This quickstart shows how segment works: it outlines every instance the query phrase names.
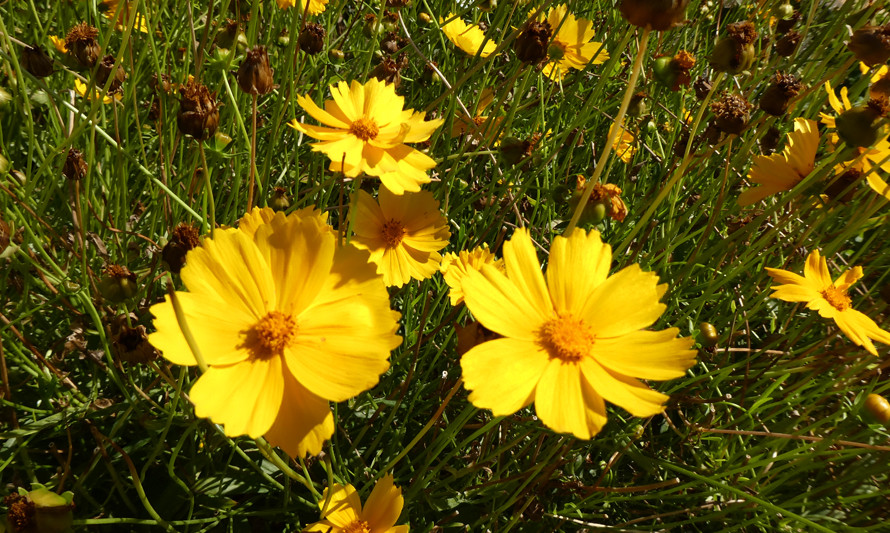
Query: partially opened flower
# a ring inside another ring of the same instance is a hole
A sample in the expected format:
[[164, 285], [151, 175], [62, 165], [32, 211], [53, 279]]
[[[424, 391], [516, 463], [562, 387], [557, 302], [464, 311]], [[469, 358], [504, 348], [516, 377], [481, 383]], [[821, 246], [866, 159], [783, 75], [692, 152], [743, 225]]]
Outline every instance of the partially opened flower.
[[[292, 456], [318, 453], [335, 428], [328, 401], [343, 401], [373, 387], [389, 367], [388, 355], [401, 341], [396, 332], [399, 313], [391, 310], [385, 287], [366, 253], [350, 245], [336, 246], [336, 235], [319, 212], [307, 209], [288, 215], [258, 208], [243, 217], [239, 228], [219, 229], [189, 253], [180, 275], [189, 292], [176, 292], [187, 325], [208, 368], [189, 391], [197, 415], [223, 425], [226, 435], [264, 436]], [[187, 342], [169, 296], [151, 308], [156, 330], [148, 339], [172, 363], [191, 366], [198, 363]]]
[[405, 502], [400, 488], [394, 485], [392, 474], [385, 474], [376, 484], [363, 506], [355, 488], [350, 483], [345, 486], [337, 484], [325, 489], [324, 494], [319, 504], [322, 514], [322, 520], [307, 527], [303, 532], [336, 533], [409, 533], [409, 525], [395, 526]]
[[609, 136], [617, 126], [618, 133], [613, 144], [613, 148], [617, 156], [626, 164], [631, 162], [636, 152], [635, 136], [625, 128], [624, 124], [613, 123], [610, 129]]
[[546, 17], [547, 22], [554, 32], [548, 50], [548, 61], [543, 70], [544, 74], [554, 80], [560, 80], [572, 69], [583, 70], [588, 63], [600, 64], [609, 59], [609, 55], [605, 50], [602, 43], [590, 41], [595, 35], [593, 24], [589, 19], [577, 18], [569, 12], [566, 5], [561, 4], [549, 10]]
[[464, 299], [461, 283], [468, 271], [473, 270], [480, 271], [483, 264], [490, 264], [505, 274], [505, 268], [503, 259], [496, 259], [495, 255], [489, 250], [486, 243], [469, 251], [463, 250], [457, 254], [449, 253], [444, 256], [440, 268], [444, 279], [449, 287], [449, 298], [452, 306], [458, 306]]
[[820, 316], [834, 320], [843, 333], [858, 346], [862, 346], [873, 355], [878, 355], [872, 339], [890, 345], [890, 333], [880, 328], [871, 318], [852, 308], [852, 301], [848, 293], [849, 288], [864, 275], [860, 265], [847, 270], [832, 282], [826, 259], [816, 249], [809, 254], [804, 269], [804, 276], [780, 269], [766, 268], [768, 275], [781, 285], [772, 285], [773, 293], [769, 296], [789, 302], [806, 302], [806, 307], [817, 311]]
[[122, 95], [121, 93], [116, 93], [112, 96], [106, 94], [103, 97], [97, 87], [93, 87], [92, 94], [88, 94], [87, 88], [87, 84], [76, 78], [74, 84], [74, 91], [80, 96], [92, 100], [97, 99], [101, 97], [103, 104], [110, 104], [116, 99], [121, 101]]
[[330, 171], [343, 172], [346, 177], [356, 177], [363, 173], [380, 178], [384, 186], [395, 194], [402, 194], [406, 191], [419, 191], [421, 185], [430, 181], [426, 171], [434, 167], [437, 163], [425, 154], [405, 144], [426, 141], [442, 123], [443, 119], [424, 121], [425, 114], [404, 108], [404, 98], [396, 94], [394, 86], [373, 78], [363, 85], [354, 80], [350, 85], [343, 81], [330, 88], [333, 100], [327, 100], [323, 111], [307, 96], [298, 96], [297, 101], [306, 112], [325, 126], [316, 126], [291, 120], [290, 126], [321, 141], [311, 145], [314, 151], [322, 152], [330, 158]]
[[444, 19], [440, 19], [440, 23], [448, 20], [449, 22], [442, 24], [441, 29], [449, 40], [459, 48], [468, 54], [474, 56], [478, 54], [483, 58], [487, 57], [493, 53], [497, 47], [493, 41], [489, 40], [483, 48], [482, 45], [485, 40], [485, 35], [478, 25], [467, 25], [461, 18], [456, 18], [452, 12]]
[[377, 265], [377, 271], [382, 274], [386, 286], [402, 286], [413, 278], [420, 280], [432, 277], [439, 268], [442, 258], [438, 251], [447, 246], [450, 235], [446, 219], [439, 210], [439, 204], [430, 192], [408, 193], [398, 197], [385, 188], [380, 190], [377, 201], [364, 191], [359, 191], [355, 216], [353, 244], [371, 253], [370, 260]]
[[667, 396], [651, 389], [638, 378], [662, 380], [680, 377], [696, 362], [691, 338], [677, 338], [678, 328], [655, 331], [645, 330], [657, 321], [667, 307], [659, 301], [667, 289], [653, 272], [643, 272], [636, 263], [608, 276], [612, 251], [595, 230], [588, 233], [576, 228], [569, 237], [557, 236], [552, 242], [546, 275], [542, 274], [529, 232], [520, 228], [504, 246], [506, 275], [493, 266], [483, 264], [481, 272], [468, 271], [462, 284], [466, 306], [483, 326], [504, 337], [474, 347], [460, 359], [465, 386], [471, 391], [469, 401], [479, 408], [491, 409], [495, 416], [509, 415], [534, 402], [538, 418], [553, 430], [587, 440], [599, 432], [607, 418], [604, 400], [616, 404], [636, 416], [650, 416], [663, 412]]
[[737, 202], [742, 206], [751, 205], [773, 194], [791, 190], [815, 169], [815, 157], [819, 142], [819, 135], [816, 122], [808, 119], [796, 118], [794, 122], [794, 131], [788, 135], [789, 140], [782, 153], [755, 157], [747, 179], [761, 186], [747, 189], [740, 194]]
[[316, 15], [324, 12], [329, 1], [330, 0], [276, 0], [277, 4], [280, 9], [286, 9], [292, 7], [306, 8], [309, 15]]

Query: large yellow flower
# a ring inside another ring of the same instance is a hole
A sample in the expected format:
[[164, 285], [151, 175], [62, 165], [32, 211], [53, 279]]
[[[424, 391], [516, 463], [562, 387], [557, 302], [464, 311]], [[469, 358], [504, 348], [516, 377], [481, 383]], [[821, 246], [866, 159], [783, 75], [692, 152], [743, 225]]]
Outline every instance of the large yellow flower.
[[864, 275], [860, 265], [847, 270], [833, 282], [825, 259], [817, 249], [809, 254], [804, 269], [804, 276], [780, 269], [766, 268], [768, 274], [782, 285], [774, 285], [771, 297], [790, 302], [806, 302], [806, 307], [817, 311], [822, 317], [833, 319], [843, 333], [857, 345], [862, 346], [873, 355], [877, 355], [877, 351], [871, 339], [890, 345], [890, 333], [880, 328], [871, 318], [852, 308], [852, 302], [848, 294], [849, 288]]
[[796, 117], [794, 121], [794, 131], [788, 135], [789, 140], [782, 153], [756, 157], [748, 175], [749, 180], [761, 186], [743, 190], [738, 199], [738, 204], [742, 206], [750, 205], [779, 192], [791, 190], [815, 168], [815, 156], [820, 141], [816, 121]]
[[444, 19], [440, 19], [440, 24], [445, 20], [451, 20], [447, 23], [441, 25], [441, 29], [449, 40], [459, 48], [468, 54], [474, 56], [478, 54], [483, 58], [487, 57], [493, 53], [497, 47], [493, 41], [489, 40], [482, 49], [482, 44], [485, 39], [484, 33], [478, 25], [467, 25], [461, 18], [456, 18], [453, 13], [449, 13], [448, 17]]
[[[868, 148], [855, 148], [855, 157], [862, 156], [855, 168], [865, 174], [869, 186], [877, 193], [890, 200], [890, 185], [880, 176], [879, 172], [890, 173], [890, 140], [887, 135], [883, 135], [875, 144]], [[824, 86], [828, 95], [829, 103], [837, 115], [853, 108], [848, 96], [848, 91], [846, 87], [840, 88], [840, 100], [837, 96], [831, 86], [830, 82], [826, 81]], [[820, 112], [821, 122], [831, 129], [836, 129], [836, 117]], [[840, 142], [837, 133], [832, 133], [829, 140], [832, 146], [836, 146]]]
[[544, 74], [554, 80], [560, 80], [572, 69], [584, 69], [588, 63], [600, 64], [609, 59], [609, 55], [604, 49], [602, 43], [589, 41], [595, 36], [592, 21], [581, 18], [576, 18], [573, 14], [569, 13], [566, 5], [557, 5], [546, 14], [546, 20], [554, 32], [548, 50], [548, 61], [543, 70]]
[[[197, 415], [223, 425], [227, 436], [248, 435], [254, 439], [262, 435], [292, 456], [318, 453], [335, 428], [328, 401], [343, 401], [373, 387], [388, 368], [388, 353], [401, 343], [395, 332], [400, 314], [390, 309], [387, 292], [380, 276], [367, 261], [368, 254], [350, 245], [336, 246], [336, 236], [319, 211], [302, 210], [287, 217], [270, 209], [256, 209], [242, 219], [239, 229], [219, 229], [199, 247], [189, 252], [181, 277], [189, 292], [176, 292], [187, 324], [208, 367], [189, 392]], [[196, 366], [197, 362], [183, 334], [168, 295], [166, 301], [151, 307], [156, 330], [148, 339], [171, 363]]]
[[691, 338], [677, 338], [678, 328], [655, 331], [643, 330], [657, 321], [667, 306], [658, 302], [668, 287], [658, 283], [657, 274], [642, 271], [635, 263], [610, 276], [611, 248], [601, 241], [599, 233], [574, 230], [569, 238], [557, 236], [552, 243], [546, 277], [542, 273], [528, 231], [520, 228], [504, 246], [505, 275], [492, 266], [483, 265], [481, 272], [468, 271], [462, 284], [466, 306], [483, 326], [504, 337], [475, 346], [460, 359], [465, 386], [472, 391], [468, 399], [477, 407], [491, 409], [495, 416], [508, 415], [534, 402], [538, 418], [551, 429], [587, 440], [598, 433], [606, 422], [605, 399], [640, 417], [662, 413], [667, 396], [652, 390], [637, 378], [661, 380], [681, 377], [695, 362]]
[[[395, 486], [392, 474], [385, 474], [377, 483], [363, 506], [355, 489], [350, 483], [345, 486], [337, 484], [325, 489], [324, 496], [319, 502], [323, 519], [307, 527], [303, 532], [338, 533], [409, 533], [409, 525], [395, 526], [405, 502], [400, 488]], [[324, 506], [330, 493], [330, 501]]]
[[397, 196], [386, 189], [380, 189], [377, 202], [365, 191], [359, 191], [355, 216], [353, 242], [357, 247], [371, 251], [370, 260], [376, 264], [387, 286], [402, 286], [413, 278], [420, 280], [432, 277], [439, 268], [442, 258], [438, 251], [447, 246], [450, 236], [446, 219], [439, 210], [439, 204], [430, 192], [424, 191]]
[[462, 250], [458, 254], [449, 253], [444, 256], [440, 268], [444, 279], [449, 287], [449, 294], [451, 305], [456, 306], [463, 302], [464, 298], [461, 283], [469, 269], [479, 271], [484, 264], [490, 264], [502, 272], [506, 272], [503, 259], [497, 259], [489, 249], [487, 243], [470, 251]]
[[276, 0], [277, 4], [280, 9], [285, 9], [296, 6], [307, 7], [308, 14], [312, 15], [316, 15], [324, 12], [329, 1], [330, 0]]
[[421, 184], [431, 181], [426, 171], [434, 167], [436, 162], [424, 153], [404, 144], [425, 141], [443, 123], [443, 119], [424, 121], [425, 114], [404, 108], [404, 98], [396, 94], [394, 86], [373, 78], [363, 85], [354, 80], [350, 86], [343, 81], [330, 88], [333, 100], [327, 100], [323, 111], [307, 96], [298, 96], [297, 101], [308, 114], [327, 126], [316, 126], [291, 120], [290, 126], [321, 141], [312, 145], [314, 151], [322, 152], [331, 159], [330, 170], [343, 173], [348, 177], [356, 177], [363, 172], [380, 178], [384, 186], [395, 194], [402, 194], [406, 191], [419, 192]]

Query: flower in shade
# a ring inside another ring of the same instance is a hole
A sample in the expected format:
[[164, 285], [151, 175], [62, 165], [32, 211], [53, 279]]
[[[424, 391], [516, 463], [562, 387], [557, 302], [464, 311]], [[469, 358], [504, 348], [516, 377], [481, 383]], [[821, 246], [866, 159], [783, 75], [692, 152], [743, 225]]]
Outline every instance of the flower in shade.
[[[189, 253], [180, 277], [189, 291], [176, 293], [187, 326], [208, 367], [189, 391], [197, 415], [223, 425], [226, 435], [264, 436], [292, 456], [318, 453], [335, 428], [328, 401], [343, 401], [373, 387], [389, 367], [388, 355], [402, 340], [395, 334], [400, 314], [390, 309], [388, 294], [367, 253], [349, 245], [337, 246], [335, 233], [317, 210], [305, 209], [288, 215], [258, 208], [243, 217], [238, 228], [219, 229]], [[169, 296], [151, 308], [156, 330], [148, 339], [173, 364], [198, 365], [187, 342]]]
[[610, 128], [609, 136], [613, 134], [613, 129], [617, 127], [619, 132], [613, 143], [613, 148], [617, 156], [626, 164], [631, 162], [636, 152], [635, 140], [635, 136], [625, 128], [623, 124], [614, 123]]
[[864, 275], [862, 268], [857, 266], [847, 270], [832, 282], [826, 259], [816, 249], [809, 254], [804, 269], [804, 276], [780, 269], [766, 268], [768, 274], [775, 281], [782, 284], [772, 286], [773, 292], [770, 296], [788, 302], [806, 302], [806, 307], [816, 311], [823, 317], [833, 319], [842, 332], [857, 345], [863, 347], [873, 355], [878, 355], [872, 339], [890, 345], [890, 333], [880, 328], [871, 318], [852, 308], [852, 302], [847, 290]]
[[[130, 12], [133, 2], [129, 2], [120, 0], [102, 0], [100, 7], [100, 11], [104, 11], [104, 16], [108, 19], [114, 21], [118, 30], [125, 29], [130, 19]], [[134, 28], [138, 31], [144, 33], [149, 33], [149, 28], [146, 22], [144, 15], [137, 13], [135, 17]], [[117, 13], [121, 10], [120, 14]]]
[[483, 264], [488, 264], [505, 273], [504, 259], [497, 259], [490, 251], [486, 243], [470, 251], [462, 250], [458, 254], [449, 253], [444, 256], [440, 267], [443, 277], [449, 288], [449, 295], [452, 307], [459, 305], [464, 299], [461, 283], [468, 271], [473, 270], [480, 271]]
[[[886, 134], [881, 137], [871, 146], [866, 148], [858, 147], [854, 148], [854, 156], [859, 162], [856, 166], [866, 177], [868, 184], [874, 191], [890, 200], [890, 185], [879, 175], [879, 171], [890, 172], [890, 140]], [[848, 97], [848, 91], [846, 87], [840, 88], [840, 99], [831, 86], [830, 82], [826, 81], [824, 86], [828, 95], [829, 103], [837, 116], [820, 113], [821, 120], [829, 129], [836, 130], [836, 117], [847, 111], [854, 109]], [[833, 132], [829, 137], [829, 143], [833, 146], [837, 146], [839, 142], [838, 134]]]
[[324, 12], [329, 1], [330, 0], [276, 0], [279, 8], [281, 9], [285, 9], [296, 6], [307, 7], [307, 13], [310, 15], [316, 15]]
[[65, 43], [65, 39], [59, 37], [54, 35], [49, 35], [49, 38], [55, 49], [59, 52], [63, 54], [67, 53], [68, 51]]
[[750, 188], [742, 192], [738, 199], [738, 204], [742, 206], [752, 205], [770, 195], [791, 190], [814, 170], [816, 153], [819, 143], [819, 134], [816, 121], [797, 117], [794, 121], [794, 131], [788, 135], [789, 140], [782, 153], [755, 157], [747, 178], [760, 186]]
[[380, 190], [377, 201], [363, 191], [359, 191], [354, 222], [354, 235], [352, 241], [356, 246], [370, 252], [370, 261], [376, 264], [387, 286], [402, 286], [413, 278], [420, 280], [432, 277], [439, 268], [442, 258], [439, 251], [447, 245], [450, 237], [446, 219], [439, 210], [439, 203], [430, 192], [407, 193], [399, 197], [385, 188]]
[[653, 272], [643, 272], [636, 263], [608, 276], [612, 249], [601, 241], [599, 232], [575, 229], [569, 237], [558, 236], [553, 238], [546, 275], [542, 274], [528, 230], [518, 229], [504, 247], [506, 275], [491, 265], [483, 265], [480, 272], [468, 271], [462, 284], [466, 306], [483, 326], [504, 337], [472, 347], [461, 359], [462, 375], [474, 406], [491, 410], [495, 416], [508, 415], [534, 402], [537, 417], [552, 430], [587, 440], [598, 433], [607, 420], [604, 400], [616, 404], [636, 416], [650, 416], [663, 412], [667, 396], [651, 389], [638, 378], [660, 380], [681, 377], [696, 361], [691, 338], [677, 338], [678, 328], [655, 331], [644, 330], [658, 320], [667, 307], [659, 301], [667, 289]]
[[402, 194], [406, 191], [419, 191], [421, 184], [431, 181], [426, 171], [434, 167], [436, 162], [424, 153], [405, 144], [426, 141], [442, 123], [443, 119], [424, 121], [425, 114], [404, 108], [404, 98], [396, 94], [394, 86], [373, 78], [363, 85], [354, 80], [349, 86], [343, 81], [330, 88], [333, 99], [325, 102], [325, 109], [321, 109], [307, 96], [298, 96], [297, 101], [309, 115], [325, 125], [320, 127], [291, 120], [290, 126], [320, 141], [311, 145], [313, 150], [324, 153], [331, 159], [330, 170], [343, 173], [348, 177], [356, 177], [363, 172], [380, 178], [384, 186], [395, 194]]
[[584, 69], [588, 63], [600, 64], [609, 59], [609, 54], [605, 51], [602, 43], [589, 41], [596, 35], [591, 20], [579, 18], [568, 12], [567, 5], [558, 5], [549, 10], [546, 17], [548, 23], [555, 33], [551, 39], [548, 51], [548, 61], [543, 70], [544, 74], [554, 80], [560, 80], [572, 69]]
[[[493, 41], [489, 40], [483, 48], [482, 44], [485, 40], [485, 34], [478, 25], [468, 25], [461, 19], [456, 17], [452, 12], [444, 19], [440, 19], [441, 29], [449, 40], [456, 46], [468, 54], [474, 56], [478, 54], [483, 58], [487, 57], [493, 53], [497, 47]], [[442, 25], [444, 20], [450, 21]]]
[[376, 484], [364, 505], [354, 487], [349, 484], [345, 486], [337, 484], [325, 489], [324, 494], [319, 504], [322, 514], [322, 520], [307, 527], [303, 532], [338, 533], [409, 533], [409, 525], [395, 526], [403, 507], [404, 500], [399, 487], [395, 486], [392, 474], [385, 474]]
[[88, 95], [87, 90], [87, 85], [77, 77], [74, 83], [74, 91], [80, 96], [91, 100], [101, 98], [103, 104], [110, 104], [116, 99], [121, 101], [122, 95], [121, 93], [115, 93], [113, 96], [107, 95], [102, 96], [97, 88], [94, 87], [91, 95]]

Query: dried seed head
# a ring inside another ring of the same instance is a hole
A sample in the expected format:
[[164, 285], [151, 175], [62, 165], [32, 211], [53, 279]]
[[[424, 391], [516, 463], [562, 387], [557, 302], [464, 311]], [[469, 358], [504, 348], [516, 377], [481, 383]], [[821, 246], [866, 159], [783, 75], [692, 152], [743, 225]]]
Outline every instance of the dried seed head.
[[15, 532], [21, 532], [32, 531], [34, 528], [35, 506], [33, 502], [25, 496], [15, 493], [11, 493], [4, 498], [4, 504], [8, 510], [6, 518], [9, 523]]
[[273, 80], [273, 71], [270, 67], [267, 50], [265, 46], [259, 45], [247, 51], [245, 59], [242, 62], [237, 74], [237, 81], [240, 88], [246, 93], [256, 95], [261, 95], [269, 93], [274, 87]]
[[802, 84], [794, 75], [777, 72], [771, 84], [764, 92], [759, 102], [760, 109], [769, 114], [775, 116], [781, 116], [787, 111], [790, 101], [799, 93], [802, 88]]
[[227, 19], [226, 23], [216, 36], [215, 42], [218, 47], [226, 49], [230, 49], [239, 42], [246, 42], [246, 37], [240, 28], [240, 24], [237, 20]]
[[886, 98], [890, 98], [890, 71], [881, 78], [870, 86], [869, 91], [869, 97], [874, 99], [882, 97]]
[[120, 320], [112, 337], [112, 352], [115, 358], [120, 361], [134, 364], [147, 363], [159, 357], [158, 351], [148, 342], [145, 326], [139, 325], [135, 327], [130, 327], [125, 320]]
[[848, 44], [848, 48], [853, 52], [857, 59], [869, 66], [875, 66], [887, 62], [890, 57], [890, 23], [880, 26], [866, 26], [855, 31], [852, 36]]
[[802, 19], [802, 14], [798, 11], [794, 11], [790, 18], [781, 18], [777, 21], [776, 28], [776, 32], [783, 35], [787, 33], [793, 29], [794, 25]]
[[109, 264], [105, 269], [105, 273], [99, 281], [97, 287], [101, 296], [105, 299], [113, 303], [122, 303], [136, 294], [138, 290], [136, 275], [130, 271], [127, 267], [115, 264]]
[[547, 21], [529, 21], [525, 28], [516, 39], [514, 45], [514, 50], [519, 60], [526, 63], [535, 64], [547, 58], [549, 44], [552, 34], [552, 29]]
[[173, 85], [171, 81], [170, 76], [166, 74], [160, 74], [154, 73], [149, 83], [152, 90], [158, 93], [162, 92], [166, 93], [170, 93], [173, 89]]
[[88, 171], [88, 165], [84, 159], [81, 151], [75, 148], [71, 148], [68, 153], [62, 170], [63, 175], [70, 180], [78, 181], [83, 179], [86, 175]]
[[186, 263], [186, 257], [188, 252], [198, 246], [200, 242], [199, 232], [193, 225], [181, 223], [171, 233], [171, 237], [162, 250], [161, 255], [163, 260], [167, 265], [170, 272], [178, 274]]
[[105, 55], [98, 65], [96, 75], [97, 87], [104, 87], [109, 78], [112, 74], [112, 70], [114, 70], [114, 75], [108, 90], [108, 94], [113, 94], [121, 92], [122, 83], [127, 78], [122, 66], [114, 69], [115, 61], [113, 55]]
[[744, 97], [738, 95], [724, 94], [721, 99], [711, 104], [710, 109], [715, 115], [715, 126], [721, 131], [728, 134], [740, 134], [747, 126], [750, 119], [750, 112], [753, 107]]
[[83, 68], [92, 68], [100, 55], [100, 48], [96, 38], [98, 35], [98, 30], [85, 22], [82, 22], [69, 30], [65, 40], [65, 45], [68, 51], [68, 55]]
[[771, 126], [759, 140], [761, 151], [764, 155], [769, 155], [773, 153], [779, 144], [780, 138], [780, 131], [775, 126]]
[[712, 89], [712, 84], [710, 79], [705, 76], [698, 77], [692, 86], [695, 92], [697, 100], [704, 100]]
[[754, 43], [757, 39], [757, 33], [753, 23], [746, 21], [727, 25], [727, 36], [718, 41], [709, 58], [711, 66], [716, 70], [735, 74], [746, 70], [752, 66], [755, 58]]
[[783, 57], [790, 57], [794, 53], [802, 39], [802, 35], [798, 32], [794, 30], [790, 30], [781, 37], [776, 43], [775, 47], [776, 53]]
[[410, 4], [411, 0], [386, 0], [386, 7], [390, 8], [399, 9], [406, 6]]
[[833, 180], [824, 190], [824, 194], [833, 200], [845, 203], [851, 201], [854, 195], [855, 191], [851, 186], [858, 182], [862, 177], [862, 172], [854, 168], [849, 168], [844, 172]]
[[32, 75], [38, 78], [45, 78], [53, 73], [53, 61], [40, 46], [36, 47], [25, 46], [22, 51], [21, 63], [23, 68]]
[[632, 24], [644, 28], [649, 28], [656, 31], [666, 31], [681, 24], [685, 19], [685, 12], [690, 0], [622, 0], [620, 10], [623, 16]]
[[9, 245], [11, 240], [11, 229], [8, 223], [1, 219], [0, 220], [0, 255], [4, 252]]
[[219, 121], [219, 104], [216, 100], [216, 94], [212, 93], [203, 85], [194, 80], [190, 80], [185, 86], [180, 88], [180, 108], [177, 118], [177, 123], [181, 132], [198, 140], [205, 140], [213, 137], [218, 127]]
[[300, 31], [298, 39], [299, 49], [310, 55], [315, 55], [324, 49], [326, 33], [322, 25], [315, 23], [307, 23], [304, 28]]

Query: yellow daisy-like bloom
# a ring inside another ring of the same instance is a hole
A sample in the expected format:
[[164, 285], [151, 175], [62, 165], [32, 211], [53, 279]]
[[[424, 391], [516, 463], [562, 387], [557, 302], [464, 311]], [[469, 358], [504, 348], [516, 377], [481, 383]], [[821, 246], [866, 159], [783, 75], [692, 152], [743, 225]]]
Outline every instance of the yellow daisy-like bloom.
[[394, 86], [373, 78], [363, 85], [354, 80], [351, 86], [342, 81], [330, 88], [333, 100], [327, 100], [323, 111], [307, 96], [298, 96], [297, 101], [306, 112], [325, 126], [316, 126], [291, 120], [290, 126], [320, 141], [311, 145], [314, 151], [322, 152], [331, 159], [330, 170], [343, 173], [348, 177], [356, 177], [363, 173], [380, 178], [384, 186], [395, 194], [420, 191], [420, 185], [431, 181], [426, 171], [434, 167], [437, 163], [424, 153], [405, 144], [426, 141], [445, 120], [439, 119], [424, 121], [425, 113], [404, 109], [404, 98], [396, 94]]
[[62, 54], [66, 54], [68, 50], [65, 43], [65, 39], [54, 35], [49, 35], [49, 38], [53, 45], [56, 50]]
[[619, 128], [619, 132], [613, 144], [613, 149], [618, 157], [626, 164], [631, 162], [636, 152], [635, 136], [626, 129], [623, 124], [612, 123], [609, 134], [611, 136], [615, 127]]
[[[87, 95], [87, 85], [76, 77], [74, 84], [74, 91], [80, 96], [91, 100], [100, 98], [100, 93], [98, 89], [94, 87], [92, 95]], [[101, 96], [103, 104], [110, 104], [116, 99], [121, 101], [122, 95], [121, 93], [115, 93], [114, 97], [107, 95]]]
[[[890, 200], [890, 185], [879, 175], [880, 171], [890, 173], [890, 135], [885, 135], [869, 148], [855, 148], [856, 157], [864, 154], [856, 168], [866, 174], [866, 178], [869, 185], [875, 192]], [[824, 86], [828, 95], [829, 103], [838, 116], [844, 112], [853, 108], [848, 96], [848, 91], [846, 87], [840, 88], [840, 99], [836, 94], [827, 80]], [[831, 129], [836, 129], [836, 117], [820, 112], [821, 122]], [[832, 133], [829, 138], [830, 145], [835, 146], [840, 142], [837, 133]]]
[[[286, 217], [269, 209], [255, 209], [241, 220], [240, 228], [217, 229], [213, 238], [205, 237], [201, 246], [189, 252], [180, 276], [190, 292], [176, 292], [187, 324], [208, 368], [189, 391], [197, 415], [223, 425], [226, 435], [264, 436], [292, 456], [318, 453], [335, 428], [328, 401], [343, 401], [373, 387], [389, 367], [388, 354], [402, 341], [396, 332], [400, 315], [389, 308], [389, 298], [382, 280], [367, 260], [368, 254], [350, 245], [336, 246], [336, 235], [319, 212], [307, 208]], [[156, 330], [148, 339], [171, 363], [196, 366], [168, 295], [165, 301], [150, 308]]]
[[561, 80], [572, 68], [583, 70], [588, 63], [600, 64], [609, 59], [609, 55], [604, 49], [602, 43], [589, 41], [596, 35], [591, 20], [579, 18], [568, 12], [568, 7], [564, 5], [557, 5], [547, 13], [546, 20], [554, 32], [548, 50], [548, 61], [543, 70], [544, 74], [556, 81]]
[[449, 253], [444, 256], [440, 269], [449, 288], [449, 294], [451, 305], [456, 306], [463, 302], [464, 297], [461, 285], [462, 281], [469, 270], [479, 271], [485, 263], [493, 266], [502, 272], [506, 273], [503, 259], [496, 259], [495, 255], [489, 251], [487, 243], [470, 251], [462, 250], [458, 254]]
[[[449, 40], [456, 46], [468, 54], [474, 56], [478, 54], [483, 58], [490, 56], [498, 46], [493, 41], [489, 40], [482, 49], [482, 44], [485, 39], [484, 33], [478, 25], [467, 25], [461, 18], [456, 18], [452, 12], [444, 19], [440, 19], [441, 29]], [[441, 24], [445, 20], [451, 20], [446, 24]]]
[[653, 272], [643, 272], [636, 263], [608, 276], [612, 249], [601, 241], [599, 232], [576, 230], [568, 237], [556, 236], [552, 242], [546, 277], [542, 274], [529, 232], [520, 228], [504, 246], [505, 275], [491, 265], [483, 265], [481, 272], [468, 271], [462, 284], [466, 306], [483, 326], [504, 337], [474, 347], [461, 358], [462, 376], [474, 406], [491, 410], [495, 416], [508, 415], [534, 402], [538, 418], [552, 430], [587, 440], [598, 433], [607, 420], [604, 399], [623, 408], [635, 416], [650, 416], [663, 412], [667, 396], [649, 388], [637, 378], [662, 380], [680, 377], [696, 362], [691, 338], [677, 338], [678, 328], [655, 331], [643, 330], [659, 319], [667, 306], [658, 302], [667, 289]]
[[819, 141], [819, 134], [816, 121], [796, 117], [794, 121], [794, 131], [788, 135], [789, 140], [782, 153], [756, 157], [748, 175], [749, 180], [761, 186], [743, 190], [738, 199], [738, 204], [742, 206], [751, 205], [773, 194], [791, 190], [815, 168], [815, 159]]
[[280, 9], [286, 9], [292, 7], [299, 6], [302, 8], [307, 8], [307, 13], [310, 15], [317, 15], [324, 12], [329, 1], [330, 0], [304, 0], [276, 0], [277, 4]]
[[[409, 533], [409, 525], [395, 526], [405, 502], [400, 488], [395, 486], [392, 474], [385, 474], [377, 483], [363, 506], [355, 489], [350, 483], [345, 486], [337, 484], [325, 489], [324, 495], [319, 502], [323, 519], [307, 527], [303, 532], [336, 533]], [[325, 509], [325, 503], [330, 492], [330, 501]]]
[[871, 318], [852, 308], [852, 302], [848, 294], [849, 288], [864, 275], [861, 266], [856, 266], [840, 275], [836, 280], [832, 281], [825, 258], [820, 256], [818, 249], [809, 254], [804, 269], [804, 276], [780, 269], [766, 268], [768, 275], [782, 285], [774, 285], [771, 297], [790, 302], [806, 302], [806, 307], [817, 311], [821, 317], [833, 319], [842, 332], [857, 345], [863, 347], [873, 355], [878, 355], [872, 339], [890, 345], [890, 333], [880, 328]]
[[[882, 79], [885, 75], [890, 74], [890, 66], [886, 65], [883, 65], [875, 70], [870, 79], [870, 83], [874, 84], [875, 83]], [[871, 70], [871, 68], [863, 62], [859, 62], [859, 67], [860, 71], [863, 76], [868, 74]]]
[[380, 189], [377, 202], [365, 191], [359, 191], [352, 243], [371, 252], [370, 260], [378, 266], [377, 272], [382, 274], [386, 286], [402, 286], [413, 278], [420, 280], [432, 277], [439, 268], [442, 258], [438, 251], [447, 246], [450, 235], [446, 219], [439, 210], [439, 204], [430, 192], [408, 193], [398, 196], [386, 189]]
[[[123, 30], [129, 22], [131, 3], [118, 0], [103, 0], [101, 4], [104, 11], [104, 16], [110, 20], [116, 20], [116, 29]], [[144, 16], [138, 13], [135, 18], [134, 29], [143, 33], [149, 33], [149, 29]], [[117, 13], [121, 5], [123, 5], [123, 11], [118, 17]]]

